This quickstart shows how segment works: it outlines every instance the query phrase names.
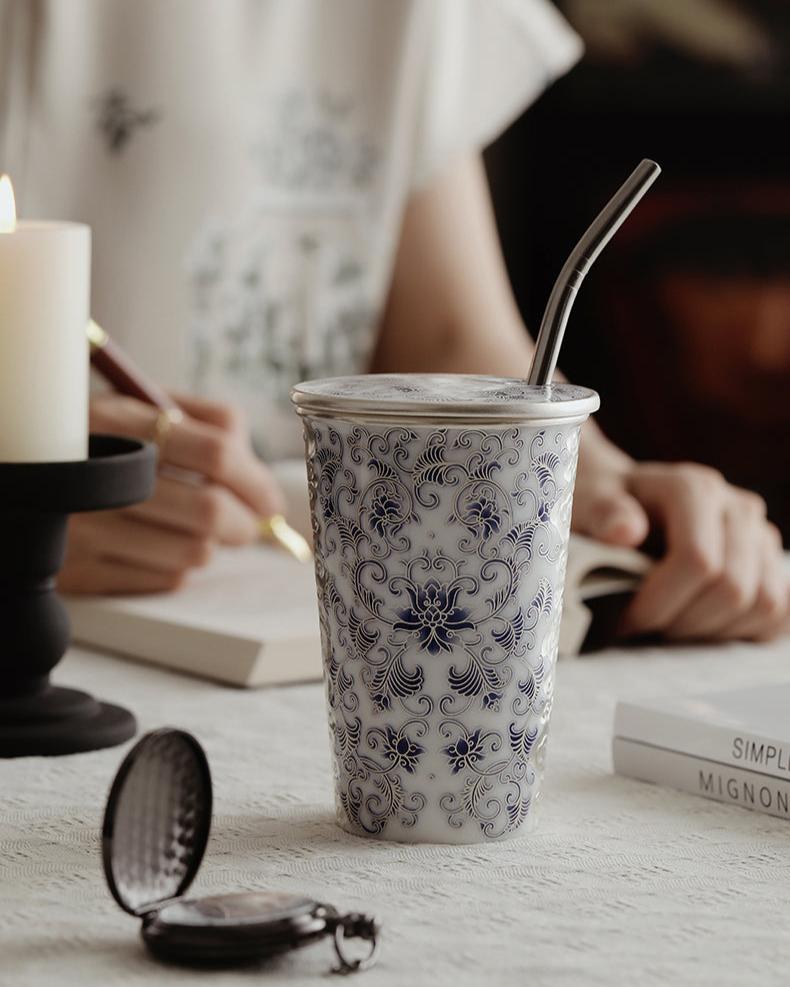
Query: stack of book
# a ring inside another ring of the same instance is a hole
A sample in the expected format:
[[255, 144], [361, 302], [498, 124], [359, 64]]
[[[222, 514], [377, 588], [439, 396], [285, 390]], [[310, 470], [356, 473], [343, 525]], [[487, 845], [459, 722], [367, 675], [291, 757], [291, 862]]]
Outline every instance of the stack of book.
[[746, 689], [719, 692], [693, 697], [618, 704], [615, 717], [613, 756], [615, 771], [626, 776], [671, 787], [783, 818], [790, 818], [790, 683], [780, 683]]

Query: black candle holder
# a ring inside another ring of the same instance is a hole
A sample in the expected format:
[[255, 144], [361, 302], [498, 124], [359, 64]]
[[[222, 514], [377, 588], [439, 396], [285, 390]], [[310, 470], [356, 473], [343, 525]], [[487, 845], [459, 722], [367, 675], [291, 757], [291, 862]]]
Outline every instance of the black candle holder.
[[55, 589], [55, 578], [63, 563], [69, 513], [120, 508], [149, 498], [155, 483], [156, 450], [153, 446], [125, 438], [97, 435], [90, 437], [89, 458], [83, 461], [46, 463], [0, 463], [0, 757], [66, 754], [118, 745], [133, 736], [137, 728], [133, 715], [121, 707], [99, 702], [85, 692], [50, 685], [49, 676], [71, 641], [69, 616]]

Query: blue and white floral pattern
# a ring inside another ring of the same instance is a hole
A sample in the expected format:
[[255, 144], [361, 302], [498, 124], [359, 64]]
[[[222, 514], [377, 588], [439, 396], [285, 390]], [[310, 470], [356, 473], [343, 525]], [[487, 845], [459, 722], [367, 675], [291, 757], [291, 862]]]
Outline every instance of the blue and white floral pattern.
[[538, 796], [552, 693], [579, 424], [481, 428], [373, 427], [307, 417], [305, 431], [320, 614], [340, 825], [354, 832], [396, 839], [465, 842], [500, 838], [518, 831]]

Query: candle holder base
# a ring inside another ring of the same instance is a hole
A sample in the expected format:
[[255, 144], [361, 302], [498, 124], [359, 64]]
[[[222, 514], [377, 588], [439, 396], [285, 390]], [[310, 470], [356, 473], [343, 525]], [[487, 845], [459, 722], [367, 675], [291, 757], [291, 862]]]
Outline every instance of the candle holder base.
[[136, 732], [136, 722], [134, 716], [122, 707], [100, 702], [85, 692], [68, 688], [47, 685], [42, 691], [31, 696], [0, 701], [0, 757], [68, 754], [115, 746], [131, 738]]
[[48, 676], [66, 650], [70, 637], [69, 618], [55, 590], [55, 579], [64, 559], [68, 515], [75, 512], [121, 508], [145, 499], [152, 493], [155, 480], [156, 453], [153, 447], [134, 440], [108, 436], [91, 436], [87, 461], [55, 463], [0, 463], [0, 757], [68, 754], [117, 745], [129, 739], [137, 731], [133, 714], [118, 706], [102, 703], [82, 691], [50, 685]]

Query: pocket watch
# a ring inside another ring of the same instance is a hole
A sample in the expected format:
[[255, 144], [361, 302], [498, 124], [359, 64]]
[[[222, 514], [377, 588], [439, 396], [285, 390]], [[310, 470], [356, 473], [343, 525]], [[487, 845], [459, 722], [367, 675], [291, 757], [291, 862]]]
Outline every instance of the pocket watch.
[[[147, 733], [125, 757], [112, 784], [104, 816], [101, 850], [108, 887], [120, 907], [141, 920], [142, 940], [153, 955], [161, 959], [200, 966], [221, 966], [265, 959], [331, 937], [338, 960], [337, 972], [348, 973], [366, 969], [374, 963], [379, 947], [379, 930], [374, 918], [358, 913], [343, 913], [310, 897], [277, 890], [240, 892], [199, 897], [185, 897], [202, 861], [209, 836], [212, 812], [212, 782], [206, 754], [196, 738], [185, 731], [167, 728]], [[364, 945], [361, 955], [353, 956], [347, 941], [358, 938]]]

